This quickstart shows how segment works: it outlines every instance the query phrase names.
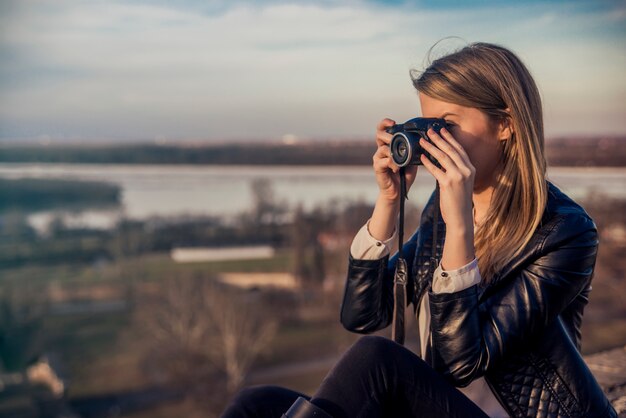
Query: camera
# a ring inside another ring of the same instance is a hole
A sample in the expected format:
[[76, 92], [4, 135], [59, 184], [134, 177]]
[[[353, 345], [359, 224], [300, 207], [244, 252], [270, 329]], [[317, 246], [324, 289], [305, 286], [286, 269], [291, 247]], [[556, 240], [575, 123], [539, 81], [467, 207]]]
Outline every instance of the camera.
[[448, 128], [445, 120], [436, 118], [421, 118], [417, 118], [411, 119], [402, 124], [397, 124], [386, 129], [387, 133], [394, 134], [390, 143], [391, 157], [396, 166], [403, 167], [410, 165], [423, 165], [419, 157], [423, 154], [434, 164], [439, 168], [442, 168], [436, 159], [420, 146], [419, 141], [422, 138], [434, 145], [427, 135], [428, 128], [432, 128], [438, 135], [443, 127]]

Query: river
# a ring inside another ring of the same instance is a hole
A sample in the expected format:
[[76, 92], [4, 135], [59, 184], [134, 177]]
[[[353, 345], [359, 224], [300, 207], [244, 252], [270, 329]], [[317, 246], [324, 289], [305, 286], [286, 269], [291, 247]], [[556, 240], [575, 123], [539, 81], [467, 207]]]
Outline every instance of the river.
[[[253, 203], [252, 184], [255, 180], [266, 179], [271, 185], [276, 201], [289, 206], [302, 204], [306, 209], [333, 201], [342, 202], [359, 200], [374, 203], [378, 191], [371, 167], [316, 166], [312, 167], [276, 166], [213, 166], [143, 165], [51, 164], [21, 164], [0, 164], [0, 178], [48, 178], [107, 181], [119, 185], [122, 192], [120, 210], [91, 210], [78, 214], [65, 214], [75, 223], [106, 228], [122, 216], [135, 219], [144, 219], [155, 216], [199, 216], [206, 215], [228, 217], [250, 209]], [[555, 167], [548, 170], [548, 179], [576, 200], [584, 199], [591, 191], [622, 199], [626, 198], [626, 167], [601, 168], [597, 167]], [[410, 193], [410, 202], [418, 206], [423, 205], [434, 188], [434, 178], [421, 166], [416, 181]], [[46, 223], [53, 214], [46, 212], [30, 215], [34, 223]]]

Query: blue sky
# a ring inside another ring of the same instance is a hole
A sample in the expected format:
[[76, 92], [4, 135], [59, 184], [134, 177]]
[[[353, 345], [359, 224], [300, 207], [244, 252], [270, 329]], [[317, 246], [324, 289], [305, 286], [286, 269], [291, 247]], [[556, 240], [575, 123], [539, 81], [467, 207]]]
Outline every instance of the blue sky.
[[474, 41], [496, 42], [515, 51], [531, 70], [543, 95], [547, 136], [626, 134], [626, 1], [434, 1], [317, 0], [296, 2], [231, 0], [147, 1], [89, 1], [59, 0], [52, 2], [20, 0], [0, 2], [0, 138], [55, 140], [230, 140], [298, 138], [359, 138], [371, 136], [378, 119], [388, 116], [400, 121], [419, 115], [419, 103], [408, 74], [411, 68], [424, 68], [426, 51], [442, 37], [458, 36], [439, 44], [436, 55]]

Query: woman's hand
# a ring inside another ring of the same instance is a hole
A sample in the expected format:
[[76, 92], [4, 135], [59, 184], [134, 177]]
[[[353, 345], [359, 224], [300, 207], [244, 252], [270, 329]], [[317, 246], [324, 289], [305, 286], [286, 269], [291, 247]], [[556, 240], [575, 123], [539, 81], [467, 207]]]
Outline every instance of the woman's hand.
[[420, 145], [438, 161], [442, 169], [435, 166], [423, 153], [420, 158], [425, 167], [437, 180], [440, 186], [440, 206], [442, 218], [446, 224], [446, 230], [458, 232], [465, 234], [470, 233], [473, 237], [473, 224], [472, 197], [475, 174], [475, 168], [470, 161], [468, 156], [463, 148], [446, 129], [442, 127], [440, 136], [432, 128], [426, 133], [436, 146], [421, 138]]
[[[376, 179], [380, 192], [379, 198], [392, 202], [399, 202], [400, 188], [400, 182], [399, 167], [392, 161], [389, 145], [393, 136], [385, 131], [385, 129], [395, 125], [395, 121], [385, 118], [377, 125], [376, 140], [378, 148], [373, 157], [373, 167], [376, 175]], [[417, 170], [417, 166], [408, 166], [405, 170], [407, 193], [415, 178]]]
[[[377, 183], [380, 190], [379, 196], [376, 202], [372, 216], [369, 223], [369, 231], [372, 237], [379, 240], [385, 240], [391, 237], [396, 225], [399, 208], [400, 182], [399, 167], [392, 162], [389, 145], [393, 136], [384, 130], [396, 124], [392, 119], [383, 119], [377, 126], [376, 142], [378, 147], [376, 152], [373, 157], [373, 165], [376, 176]], [[405, 171], [406, 186], [408, 191], [415, 178], [417, 166], [410, 166]]]
[[442, 169], [437, 168], [423, 153], [420, 157], [425, 167], [439, 182], [440, 190], [440, 207], [443, 220], [446, 225], [446, 236], [441, 261], [441, 267], [445, 270], [457, 269], [467, 264], [475, 258], [472, 204], [472, 197], [475, 174], [475, 168], [471, 163], [464, 149], [444, 127], [439, 136], [434, 130], [430, 129], [426, 132], [436, 146], [421, 138], [420, 145], [438, 161]]

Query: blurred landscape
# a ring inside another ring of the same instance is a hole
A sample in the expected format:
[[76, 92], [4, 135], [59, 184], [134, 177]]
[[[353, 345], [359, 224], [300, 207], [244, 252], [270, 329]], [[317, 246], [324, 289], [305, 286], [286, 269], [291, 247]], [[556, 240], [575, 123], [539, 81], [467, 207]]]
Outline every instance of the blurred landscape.
[[[373, 210], [376, 187], [369, 165], [375, 148], [370, 142], [314, 141], [288, 144], [163, 144], [107, 145], [1, 143], [0, 152], [0, 417], [173, 417], [217, 417], [235, 391], [249, 384], [279, 384], [311, 395], [342, 352], [359, 336], [344, 330], [338, 322], [350, 242]], [[585, 208], [597, 224], [601, 239], [590, 301], [583, 324], [583, 353], [587, 354], [626, 345], [626, 307], [623, 303], [626, 267], [626, 137], [553, 139], [546, 143], [551, 179]], [[423, 204], [435, 185], [427, 174], [419, 171], [407, 212], [407, 230], [415, 230]], [[415, 339], [415, 326], [410, 314], [407, 320], [408, 348]]]
[[[626, 345], [625, 269], [626, 225], [626, 152], [625, 3], [582, 0], [576, 2], [530, 1], [507, 2], [354, 0], [349, 2], [248, 0], [232, 1], [39, 1], [7, 0], [0, 2], [0, 296], [0, 418], [217, 417], [238, 389], [253, 384], [275, 384], [312, 394], [341, 354], [359, 337], [338, 324], [349, 250], [353, 236], [369, 217], [378, 193], [372, 168], [374, 122], [386, 114], [401, 122], [422, 113], [409, 74], [426, 69], [433, 60], [475, 42], [491, 42], [511, 49], [528, 67], [542, 96], [549, 180], [586, 208], [598, 225], [601, 240], [591, 295], [583, 323], [583, 353], [599, 353], [599, 369], [611, 371], [614, 357], [603, 350]], [[416, 229], [422, 208], [436, 185], [428, 172], [420, 168], [408, 198], [406, 229]], [[415, 323], [407, 316], [407, 347], [414, 349]], [[624, 366], [616, 385], [625, 390]]]
[[[173, 142], [118, 144], [107, 142], [98, 142], [76, 143], [43, 141], [39, 142], [9, 141], [0, 141], [0, 163], [79, 163], [102, 164], [172, 164], [261, 165], [290, 165], [294, 166], [325, 165], [369, 165], [372, 157], [372, 146], [370, 140], [301, 140], [286, 138], [288, 140], [256, 142], [191, 142], [177, 141]], [[601, 136], [599, 137], [559, 137], [546, 141], [546, 154], [551, 166], [622, 166], [626, 160], [626, 136]]]

